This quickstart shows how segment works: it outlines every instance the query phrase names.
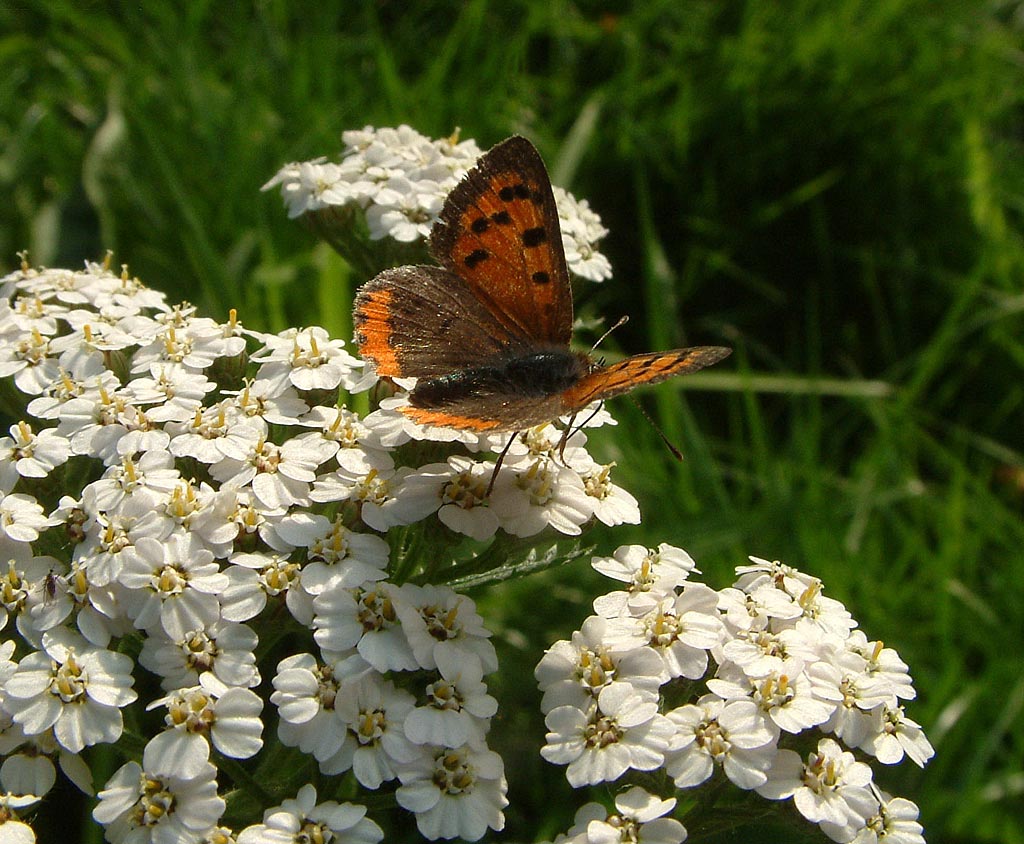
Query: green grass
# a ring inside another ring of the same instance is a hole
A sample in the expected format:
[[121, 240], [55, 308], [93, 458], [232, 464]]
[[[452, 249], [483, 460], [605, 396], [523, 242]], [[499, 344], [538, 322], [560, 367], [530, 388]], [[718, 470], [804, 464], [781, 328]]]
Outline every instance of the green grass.
[[[1021, 23], [1017, 5], [908, 0], [761, 3], [661, 0], [604, 7], [584, 2], [353, 3], [268, 1], [250, 4], [17, 3], [0, 9], [0, 260], [12, 269], [17, 249], [29, 247], [33, 262], [72, 266], [111, 247], [144, 281], [221, 318], [234, 306], [249, 326], [273, 329], [318, 321], [345, 337], [354, 277], [259, 188], [283, 162], [335, 152], [342, 129], [405, 122], [438, 137], [457, 127], [486, 146], [519, 131], [538, 142], [559, 182], [590, 201], [612, 231], [605, 245], [617, 273], [611, 283], [578, 291], [582, 315], [634, 318], [610, 343], [631, 352], [692, 342], [727, 343], [736, 354], [714, 372], [660, 388], [644, 400], [688, 458], [676, 465], [627, 401], [613, 405], [623, 425], [594, 437], [645, 510], [644, 525], [592, 534], [606, 552], [623, 542], [672, 542], [689, 549], [717, 588], [749, 554], [781, 559], [823, 577], [828, 593], [843, 600], [868, 633], [897, 648], [912, 668], [919, 694], [908, 713], [926, 726], [938, 753], [925, 772], [894, 771], [892, 789], [919, 801], [929, 842], [1024, 842], [1024, 724], [1020, 653], [1024, 640], [1024, 424], [1024, 293]], [[527, 679], [544, 646], [574, 629], [601, 584], [578, 562], [567, 576], [559, 570], [478, 595], [500, 639], [504, 673], [493, 683], [508, 715], [495, 729], [510, 769], [539, 770], [528, 782], [512, 782], [509, 827], [516, 840], [565, 828], [573, 806], [561, 771], [537, 764], [539, 698]]]

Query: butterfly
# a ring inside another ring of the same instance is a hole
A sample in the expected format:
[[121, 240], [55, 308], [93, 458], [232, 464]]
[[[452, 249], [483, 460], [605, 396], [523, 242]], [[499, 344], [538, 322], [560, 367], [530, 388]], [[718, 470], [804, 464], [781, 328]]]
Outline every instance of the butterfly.
[[727, 347], [705, 346], [636, 355], [606, 367], [586, 353], [570, 350], [573, 316], [572, 292], [551, 183], [539, 152], [529, 140], [515, 135], [489, 150], [451, 191], [430, 234], [430, 252], [440, 266], [418, 265], [388, 269], [367, 282], [357, 294], [353, 313], [356, 341], [362, 357], [373, 363], [379, 376], [418, 379], [402, 411], [416, 423], [480, 432], [516, 432], [574, 414], [593, 403], [719, 362], [731, 352]]

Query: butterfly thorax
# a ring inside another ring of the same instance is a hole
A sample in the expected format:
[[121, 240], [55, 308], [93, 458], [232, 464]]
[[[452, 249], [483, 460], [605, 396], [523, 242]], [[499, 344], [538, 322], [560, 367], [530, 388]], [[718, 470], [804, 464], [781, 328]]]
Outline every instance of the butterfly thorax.
[[523, 396], [542, 398], [563, 392], [592, 370], [594, 364], [587, 355], [560, 349], [552, 349], [508, 358], [490, 365], [473, 367], [436, 378], [420, 379], [410, 398], [414, 406], [442, 406], [469, 398], [508, 393]]

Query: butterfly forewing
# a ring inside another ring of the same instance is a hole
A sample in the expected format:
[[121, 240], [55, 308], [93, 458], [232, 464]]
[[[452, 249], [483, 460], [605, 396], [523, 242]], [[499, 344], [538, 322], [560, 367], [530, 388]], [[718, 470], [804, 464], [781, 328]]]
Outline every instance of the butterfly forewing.
[[427, 266], [405, 266], [382, 272], [359, 290], [354, 308], [354, 328], [361, 355], [372, 362], [380, 375], [390, 377], [436, 377], [477, 365], [483, 365], [528, 350], [529, 344], [524, 338], [508, 332], [483, 303], [473, 295], [466, 281], [442, 268]]
[[599, 367], [585, 376], [563, 393], [563, 413], [569, 413], [582, 408], [595, 401], [607, 399], [626, 392], [640, 385], [657, 383], [675, 375], [693, 372], [716, 363], [730, 354], [731, 350], [724, 347], [694, 347], [681, 349], [637, 355], [606, 367]]
[[544, 164], [537, 150], [525, 138], [513, 137], [492, 148], [451, 192], [431, 233], [431, 250], [437, 260], [468, 281], [476, 295], [508, 332], [531, 338], [535, 342], [567, 347], [572, 333], [572, 296], [555, 202]]

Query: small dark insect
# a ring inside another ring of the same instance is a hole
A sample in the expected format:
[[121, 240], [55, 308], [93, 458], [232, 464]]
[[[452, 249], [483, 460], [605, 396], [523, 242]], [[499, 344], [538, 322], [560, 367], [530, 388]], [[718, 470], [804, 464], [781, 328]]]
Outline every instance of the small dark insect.
[[43, 582], [44, 604], [48, 604], [56, 599], [59, 579], [59, 575], [52, 570], [45, 577]]

